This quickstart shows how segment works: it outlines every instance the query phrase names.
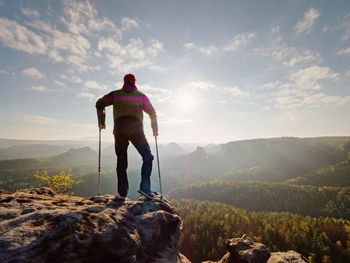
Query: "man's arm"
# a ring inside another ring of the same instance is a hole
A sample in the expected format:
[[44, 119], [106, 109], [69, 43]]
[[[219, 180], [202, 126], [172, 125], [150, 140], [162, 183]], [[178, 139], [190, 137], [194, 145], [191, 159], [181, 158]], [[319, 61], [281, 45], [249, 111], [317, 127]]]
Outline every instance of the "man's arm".
[[110, 92], [110, 93], [97, 100], [96, 105], [98, 121], [98, 126], [100, 129], [104, 129], [106, 128], [105, 121], [105, 107], [113, 104], [113, 92]]
[[148, 97], [146, 96], [144, 96], [143, 99], [143, 109], [150, 117], [151, 121], [151, 125], [153, 132], [153, 136], [158, 136], [158, 130], [157, 117], [156, 112], [151, 103]]

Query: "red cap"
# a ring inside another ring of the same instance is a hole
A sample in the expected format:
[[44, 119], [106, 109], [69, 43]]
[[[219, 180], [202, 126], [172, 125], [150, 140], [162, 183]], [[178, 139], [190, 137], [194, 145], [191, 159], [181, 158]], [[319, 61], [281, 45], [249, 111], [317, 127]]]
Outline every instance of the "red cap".
[[124, 77], [124, 83], [133, 84], [135, 83], [136, 79], [134, 75], [132, 74], [126, 74]]

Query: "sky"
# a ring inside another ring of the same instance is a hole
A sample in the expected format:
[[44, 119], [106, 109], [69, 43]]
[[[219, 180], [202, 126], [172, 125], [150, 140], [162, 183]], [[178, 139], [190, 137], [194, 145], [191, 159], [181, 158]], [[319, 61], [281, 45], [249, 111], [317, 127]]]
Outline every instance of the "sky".
[[[244, 139], [289, 136], [305, 137], [350, 135], [350, 1], [304, 0], [246, 0], [238, 1], [182, 0], [68, 1], [0, 0], [0, 137], [19, 139], [69, 139], [98, 140], [98, 133], [95, 103], [97, 99], [113, 90], [121, 88], [123, 76], [127, 73], [135, 74], [137, 87], [150, 98], [158, 116], [160, 142], [186, 142], [219, 143]], [[107, 129], [102, 132], [103, 140], [113, 140], [112, 132], [113, 128], [112, 109], [107, 109]], [[150, 140], [152, 135], [149, 118], [145, 113], [145, 131]]]

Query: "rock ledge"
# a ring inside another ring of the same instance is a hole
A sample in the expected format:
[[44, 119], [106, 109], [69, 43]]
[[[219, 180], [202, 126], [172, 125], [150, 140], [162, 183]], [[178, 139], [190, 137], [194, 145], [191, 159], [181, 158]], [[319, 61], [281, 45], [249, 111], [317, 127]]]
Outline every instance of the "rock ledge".
[[0, 262], [6, 263], [13, 262], [35, 262], [39, 263], [50, 262], [136, 262], [140, 263], [147, 262], [180, 262], [179, 257], [183, 263], [189, 262], [186, 258], [178, 253], [176, 246], [180, 233], [182, 222], [175, 210], [166, 199], [161, 200], [146, 201], [141, 198], [137, 201], [121, 200], [112, 195], [95, 196], [89, 199], [59, 194], [48, 188], [34, 188], [12, 193], [2, 191], [0, 197]]

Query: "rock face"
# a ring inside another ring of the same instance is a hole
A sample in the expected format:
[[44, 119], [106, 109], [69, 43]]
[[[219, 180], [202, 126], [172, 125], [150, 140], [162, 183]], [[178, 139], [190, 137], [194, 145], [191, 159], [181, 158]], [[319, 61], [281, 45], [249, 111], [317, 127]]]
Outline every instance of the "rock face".
[[275, 252], [271, 254], [265, 245], [253, 241], [246, 235], [244, 235], [240, 238], [234, 238], [226, 241], [226, 247], [229, 252], [225, 255], [217, 262], [209, 261], [201, 262], [204, 263], [303, 263], [308, 262], [304, 257], [296, 252], [292, 251], [286, 252]]
[[141, 198], [137, 201], [121, 200], [112, 195], [95, 196], [89, 199], [58, 194], [48, 188], [36, 188], [14, 193], [0, 192], [0, 262], [4, 263], [15, 262], [35, 262], [39, 263], [48, 262], [132, 262], [140, 263], [145, 262], [183, 262], [189, 262], [186, 258], [178, 253], [176, 246], [180, 233], [182, 222], [175, 210], [166, 199], [147, 201]]

